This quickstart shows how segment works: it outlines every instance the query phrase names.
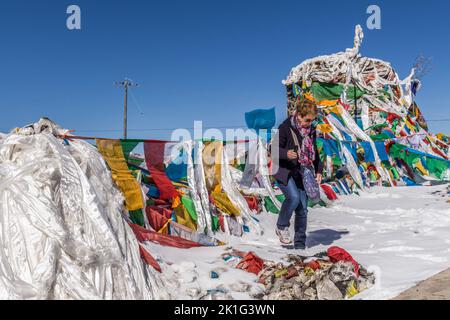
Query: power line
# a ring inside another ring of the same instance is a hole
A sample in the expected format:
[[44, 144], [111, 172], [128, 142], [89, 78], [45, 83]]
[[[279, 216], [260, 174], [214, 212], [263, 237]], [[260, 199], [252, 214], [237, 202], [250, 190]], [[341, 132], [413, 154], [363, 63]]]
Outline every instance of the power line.
[[[158, 131], [172, 131], [177, 129], [181, 129], [194, 130], [194, 127], [189, 127], [187, 128], [157, 128], [135, 129], [128, 129], [128, 131], [135, 132], [144, 132], [149, 131], [147, 132]], [[81, 132], [79, 133], [86, 132], [119, 132], [123, 130], [117, 129], [83, 129], [81, 130], [76, 130], [76, 132]], [[248, 129], [247, 127], [243, 126], [239, 126], [233, 125], [235, 126], [225, 126], [211, 127], [213, 126], [207, 127], [201, 127], [204, 129], [240, 129], [238, 128], [244, 129]], [[425, 120], [428, 122], [450, 122], [450, 119], [433, 119], [431, 120]], [[0, 131], [7, 132], [9, 132], [11, 129], [0, 128]]]
[[134, 94], [132, 90], [129, 91], [129, 92], [132, 98], [134, 103], [138, 110], [140, 114], [140, 115], [144, 115], [144, 113], [141, 107]]
[[[194, 127], [188, 127], [186, 128], [157, 128], [135, 129], [128, 129], [128, 131], [132, 131], [137, 132], [142, 131], [172, 131], [177, 129], [181, 129], [194, 130]], [[221, 126], [213, 127], [215, 126], [201, 127], [204, 129], [237, 129], [241, 128], [244, 129], [248, 129], [247, 127], [243, 126], [231, 125], [233, 126]], [[81, 130], [75, 130], [78, 132], [118, 132], [122, 130], [114, 129], [83, 129]], [[435, 119], [433, 120], [427, 120], [427, 122], [450, 122], [450, 119]]]
[[[194, 126], [189, 128], [167, 128], [139, 129], [128, 129], [128, 131], [132, 131], [136, 132], [143, 131], [171, 131], [179, 129], [195, 130]], [[90, 130], [88, 129], [84, 129], [82, 130], [76, 130], [76, 132], [119, 132], [122, 130], [116, 129], [94, 129]], [[248, 129], [247, 127], [241, 126], [222, 126], [220, 127], [201, 127], [204, 129], [237, 129], [241, 128], [244, 129]]]
[[426, 120], [426, 122], [449, 122], [450, 120], [450, 119], [437, 119], [433, 120]]

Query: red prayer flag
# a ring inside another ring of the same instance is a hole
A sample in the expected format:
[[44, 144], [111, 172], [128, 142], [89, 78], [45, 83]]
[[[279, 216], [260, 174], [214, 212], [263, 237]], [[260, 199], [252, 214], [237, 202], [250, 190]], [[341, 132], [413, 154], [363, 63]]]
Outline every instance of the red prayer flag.
[[162, 270], [159, 264], [158, 263], [148, 251], [140, 244], [139, 243], [139, 248], [141, 256], [141, 257], [145, 262], [151, 266], [156, 270], [161, 273], [162, 273]]
[[152, 178], [154, 181], [160, 192], [160, 199], [166, 200], [174, 198], [179, 195], [177, 191], [170, 180], [167, 176], [165, 172], [164, 159], [164, 155], [166, 142], [145, 142], [144, 145], [145, 159], [147, 166]]
[[139, 242], [148, 241], [157, 243], [161, 245], [185, 249], [196, 247], [201, 247], [202, 245], [196, 242], [184, 239], [180, 237], [161, 234], [153, 231], [148, 230], [138, 225], [130, 223], [130, 226], [134, 232]]

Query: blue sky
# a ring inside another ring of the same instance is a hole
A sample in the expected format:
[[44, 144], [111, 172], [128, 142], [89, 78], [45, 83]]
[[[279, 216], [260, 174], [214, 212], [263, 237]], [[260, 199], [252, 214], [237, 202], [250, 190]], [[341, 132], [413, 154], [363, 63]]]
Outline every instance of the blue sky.
[[[427, 119], [437, 120], [450, 118], [448, 94], [450, 87], [450, 5], [448, 1], [289, 1], [202, 1], [198, 0], [170, 1], [118, 1], [82, 0], [26, 1], [0, 1], [1, 64], [0, 132], [36, 121], [46, 115], [66, 128], [75, 129], [77, 134], [119, 138], [122, 134], [123, 92], [113, 84], [127, 76], [142, 85], [133, 91], [139, 107], [130, 96], [129, 129], [148, 129], [130, 132], [128, 136], [138, 138], [169, 139], [168, 128], [193, 127], [193, 120], [203, 120], [206, 127], [244, 126], [244, 113], [257, 108], [276, 107], [279, 121], [283, 118], [285, 107], [285, 92], [281, 83], [291, 68], [307, 58], [341, 51], [353, 45], [354, 25], [361, 24], [366, 32], [361, 54], [390, 61], [401, 77], [406, 77], [418, 54], [433, 58], [433, 69], [424, 79], [423, 88], [417, 99]], [[66, 27], [66, 8], [71, 4], [80, 5], [82, 12], [82, 31], [69, 31]], [[365, 26], [367, 17], [366, 8], [371, 4], [380, 5], [382, 12], [382, 29], [370, 31]], [[430, 122], [431, 130], [449, 132], [450, 122]]]

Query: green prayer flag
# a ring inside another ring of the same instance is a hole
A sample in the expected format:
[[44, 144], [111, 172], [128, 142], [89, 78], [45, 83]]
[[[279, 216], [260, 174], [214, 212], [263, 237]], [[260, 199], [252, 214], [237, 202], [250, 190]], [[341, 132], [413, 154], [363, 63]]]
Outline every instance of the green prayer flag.
[[420, 154], [406, 150], [407, 147], [399, 144], [395, 144], [390, 147], [390, 155], [394, 158], [398, 158], [403, 160], [409, 167], [413, 167], [414, 164], [422, 158], [424, 158], [426, 167], [430, 174], [434, 175], [437, 179], [443, 179], [447, 169], [449, 168], [449, 161], [442, 159], [443, 160], [424, 154]]
[[428, 157], [426, 159], [426, 165], [429, 172], [439, 179], [443, 179], [447, 169], [449, 168], [449, 162], [445, 160], [440, 160]]
[[187, 210], [191, 218], [196, 222], [197, 222], [198, 218], [196, 211], [195, 205], [193, 201], [190, 197], [184, 196], [182, 196], [182, 203]]
[[219, 218], [215, 215], [211, 215], [212, 221], [212, 227], [213, 231], [218, 231], [219, 229]]
[[267, 211], [268, 212], [276, 214], [280, 213], [278, 209], [273, 202], [270, 197], [269, 198], [268, 196], [264, 198], [264, 204]]
[[[339, 99], [342, 94], [344, 90], [344, 86], [340, 84], [318, 83], [316, 82], [311, 85], [311, 91], [316, 101], [329, 100], [334, 100]], [[356, 98], [360, 98], [364, 95], [364, 91], [350, 84], [347, 88], [346, 94], [348, 99], [353, 100]]]
[[143, 227], [145, 227], [145, 222], [143, 212], [141, 209], [137, 209], [139, 210], [131, 211], [129, 212], [129, 216], [131, 220], [133, 223]]
[[375, 135], [371, 135], [370, 138], [374, 141], [383, 141], [391, 139], [391, 137], [386, 133], [380, 133], [382, 134]]
[[124, 156], [127, 162], [128, 162], [130, 153], [133, 151], [140, 142], [139, 141], [129, 140], [121, 140], [121, 144]]

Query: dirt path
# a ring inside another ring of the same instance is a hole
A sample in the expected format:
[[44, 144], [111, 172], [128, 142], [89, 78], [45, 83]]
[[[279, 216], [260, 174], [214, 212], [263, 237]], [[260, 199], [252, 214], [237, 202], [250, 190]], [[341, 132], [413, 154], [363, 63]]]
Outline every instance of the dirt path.
[[450, 300], [450, 268], [420, 283], [414, 287], [402, 293], [397, 297], [393, 300]]

